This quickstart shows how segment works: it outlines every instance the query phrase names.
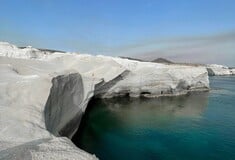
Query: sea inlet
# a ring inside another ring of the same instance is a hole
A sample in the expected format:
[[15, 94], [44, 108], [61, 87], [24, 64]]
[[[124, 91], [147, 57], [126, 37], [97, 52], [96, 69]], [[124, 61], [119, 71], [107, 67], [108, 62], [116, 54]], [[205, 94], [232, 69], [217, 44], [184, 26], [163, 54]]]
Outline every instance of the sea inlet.
[[229, 77], [211, 77], [210, 82], [211, 90], [208, 92], [194, 92], [183, 96], [169, 97], [163, 97], [151, 99], [145, 98], [130, 98], [126, 97], [109, 99], [95, 99], [91, 101], [83, 118], [79, 129], [72, 140], [78, 147], [90, 153], [95, 154], [100, 160], [168, 160], [197, 160], [201, 159], [210, 160], [224, 160], [235, 159], [235, 77], [227, 76]]

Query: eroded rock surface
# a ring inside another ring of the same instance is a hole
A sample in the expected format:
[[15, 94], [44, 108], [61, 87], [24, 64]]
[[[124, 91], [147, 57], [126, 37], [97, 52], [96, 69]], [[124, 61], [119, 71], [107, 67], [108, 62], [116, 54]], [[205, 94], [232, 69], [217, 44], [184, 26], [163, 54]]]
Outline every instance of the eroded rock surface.
[[[79, 149], [73, 145], [70, 139], [78, 127], [81, 117], [85, 110], [90, 99], [94, 96], [105, 98], [127, 95], [134, 97], [144, 96], [151, 97], [185, 94], [190, 91], [203, 90], [208, 90], [209, 86], [208, 75], [206, 67], [194, 66], [172, 65], [138, 61], [104, 56], [95, 56], [70, 53], [50, 53], [29, 47], [22, 49], [8, 43], [0, 43], [0, 130], [0, 159], [96, 159], [96, 157]], [[65, 136], [64, 138], [55, 136]]]
[[208, 65], [207, 64], [207, 68], [209, 76], [218, 76], [231, 75], [235, 75], [235, 70], [234, 68], [230, 68], [226, 66], [222, 65], [212, 64]]

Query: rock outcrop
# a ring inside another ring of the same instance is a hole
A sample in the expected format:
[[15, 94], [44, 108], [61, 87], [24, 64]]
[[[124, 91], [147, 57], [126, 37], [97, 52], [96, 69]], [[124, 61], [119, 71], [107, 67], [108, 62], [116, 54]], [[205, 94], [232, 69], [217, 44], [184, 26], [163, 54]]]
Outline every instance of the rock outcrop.
[[23, 159], [27, 160], [36, 159], [55, 159], [59, 160], [70, 159], [95, 159], [97, 158], [77, 148], [68, 138], [56, 137], [46, 130], [44, 116], [44, 110], [46, 101], [47, 101], [51, 86], [51, 78], [42, 76], [33, 75], [22, 75], [27, 73], [25, 72], [17, 72], [13, 65], [0, 63], [0, 72], [1, 76], [0, 81], [0, 148], [0, 159], [14, 160]]
[[207, 68], [209, 76], [218, 76], [231, 75], [235, 75], [235, 70], [234, 68], [230, 68], [226, 66], [214, 64], [209, 64], [211, 65], [207, 65]]
[[13, 45], [6, 43], [0, 43], [0, 108], [0, 159], [80, 159], [96, 159], [96, 157], [77, 148], [73, 145], [70, 139], [79, 126], [79, 122], [85, 110], [90, 99], [94, 96], [105, 98], [128, 95], [134, 97], [144, 96], [149, 97], [168, 96], [184, 94], [188, 92], [200, 90], [209, 90], [209, 84], [207, 68], [200, 66], [169, 65], [147, 62], [141, 62], [133, 60], [103, 56], [97, 56], [63, 53], [55, 53], [38, 50], [31, 47], [21, 49]]
[[123, 94], [127, 94], [133, 97], [145, 96], [146, 97], [154, 97], [170, 95], [176, 95], [185, 94], [190, 91], [199, 90], [208, 90], [209, 86], [209, 82], [206, 69], [203, 67], [194, 67], [174, 65], [169, 65], [154, 63], [133, 61], [125, 59], [125, 60], [119, 58], [115, 58], [114, 60], [129, 70], [130, 72], [123, 80], [116, 84], [105, 93], [103, 97], [112, 97], [116, 95]]

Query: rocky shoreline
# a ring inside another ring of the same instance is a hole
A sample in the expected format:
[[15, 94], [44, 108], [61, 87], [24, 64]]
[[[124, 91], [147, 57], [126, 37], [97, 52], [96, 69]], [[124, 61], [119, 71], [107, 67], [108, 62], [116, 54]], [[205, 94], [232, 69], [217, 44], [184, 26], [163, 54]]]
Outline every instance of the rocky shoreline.
[[[78, 128], [82, 116], [85, 112], [89, 100], [93, 97], [110, 98], [118, 96], [143, 97], [154, 97], [170, 95], [179, 95], [194, 91], [203, 90], [209, 90], [208, 67], [202, 66], [171, 65], [147, 62], [142, 62], [115, 57], [85, 55], [83, 54], [56, 52], [50, 52], [46, 50], [41, 50], [30, 47], [20, 48], [5, 42], [0, 42], [0, 94], [1, 98], [0, 119], [0, 159], [77, 159], [82, 160], [97, 159], [97, 157], [79, 149], [70, 140]], [[217, 71], [214, 67], [209, 66], [215, 75], [219, 75]], [[228, 73], [234, 73], [233, 71]]]

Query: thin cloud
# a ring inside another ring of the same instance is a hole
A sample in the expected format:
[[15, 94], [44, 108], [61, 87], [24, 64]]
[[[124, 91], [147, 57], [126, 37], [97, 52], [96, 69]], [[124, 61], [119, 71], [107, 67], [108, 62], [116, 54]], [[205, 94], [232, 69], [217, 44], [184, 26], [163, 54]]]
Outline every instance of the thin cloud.
[[235, 51], [235, 31], [211, 35], [201, 36], [178, 37], [174, 38], [155, 39], [149, 40], [126, 46], [119, 48], [119, 52], [124, 55], [129, 55], [133, 57], [140, 58], [147, 60], [152, 60], [159, 57], [163, 57], [168, 58], [172, 60], [187, 62], [205, 63], [213, 63], [217, 62], [225, 64], [234, 65], [235, 57], [234, 59]]
[[116, 48], [112, 48], [115, 50], [120, 52], [121, 51], [133, 50], [137, 48], [141, 48], [143, 47], [155, 45], [156, 47], [161, 46], [164, 44], [166, 44], [169, 46], [177, 44], [186, 44], [190, 43], [207, 44], [223, 43], [229, 41], [235, 41], [235, 31], [231, 31], [231, 32], [222, 33], [218, 34], [202, 36], [191, 36], [183, 37], [159, 38], [155, 38], [147, 39], [140, 41], [136, 43], [125, 45]]

